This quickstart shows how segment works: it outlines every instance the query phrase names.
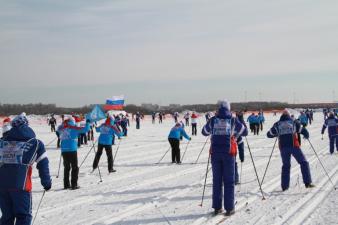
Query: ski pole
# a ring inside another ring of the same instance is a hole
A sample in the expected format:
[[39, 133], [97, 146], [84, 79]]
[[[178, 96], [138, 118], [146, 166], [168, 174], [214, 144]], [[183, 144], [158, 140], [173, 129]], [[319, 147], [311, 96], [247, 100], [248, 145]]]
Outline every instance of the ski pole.
[[[102, 178], [100, 170], [99, 165], [97, 165], [98, 173], [99, 171], [100, 182], [102, 182]], [[93, 149], [96, 156], [96, 152], [95, 147]], [[93, 144], [93, 146], [94, 146], [94, 145]]]
[[168, 148], [168, 149], [162, 157], [156, 164], [159, 164], [165, 156], [169, 151], [171, 147]]
[[211, 155], [210, 153], [209, 155], [207, 165], [205, 177], [203, 191], [201, 202], [199, 205], [201, 208], [203, 205], [204, 198], [205, 192], [206, 182], [209, 170], [209, 166]]
[[268, 162], [261, 182], [261, 185], [263, 185], [264, 179], [266, 174], [271, 160], [275, 147], [275, 146], [277, 142], [277, 137], [276, 139], [272, 149]]
[[46, 147], [52, 144], [57, 138], [56, 136], [53, 140], [52, 140], [47, 144], [44, 146]]
[[46, 192], [46, 190], [44, 190], [42, 196], [38, 205], [38, 207], [33, 220], [32, 225], [34, 225], [34, 223], [38, 214], [39, 210], [41, 204], [43, 199]]
[[80, 165], [79, 168], [79, 170], [89, 155], [90, 153], [93, 149], [94, 148], [97, 141], [97, 139], [93, 144], [93, 146], [92, 146], [83, 160]]
[[172, 225], [169, 220], [162, 212], [158, 207], [159, 206], [155, 205], [155, 208], [159, 211], [162, 216], [166, 221], [169, 225]]
[[200, 156], [204, 149], [208, 141], [210, 136], [208, 136], [199, 154], [196, 161], [195, 162], [196, 165], [198, 161], [200, 157]]
[[113, 159], [113, 164], [114, 164], [118, 151], [120, 146], [121, 140], [120, 138], [119, 141], [116, 152], [115, 153]]
[[187, 144], [184, 152], [181, 159], [181, 162], [183, 162], [183, 159], [187, 150], [190, 143], [190, 139]]
[[241, 162], [240, 173], [240, 179], [239, 188], [239, 192], [241, 189], [241, 185], [242, 181], [241, 183], [242, 179], [242, 168], [243, 162]]
[[259, 179], [255, 164], [253, 158], [251, 150], [246, 136], [245, 137], [245, 138], [248, 148], [250, 155], [253, 165], [256, 176], [259, 186], [262, 196], [262, 200], [266, 200], [265, 199], [261, 185], [261, 183]]
[[60, 177], [59, 176], [59, 175], [61, 164], [62, 153], [60, 153], [59, 163], [58, 172], [56, 178]]
[[332, 185], [333, 185], [335, 191], [337, 189], [334, 184], [326, 169], [325, 168], [318, 155], [309, 139], [307, 139], [311, 147], [315, 154], [323, 169], [325, 173]]

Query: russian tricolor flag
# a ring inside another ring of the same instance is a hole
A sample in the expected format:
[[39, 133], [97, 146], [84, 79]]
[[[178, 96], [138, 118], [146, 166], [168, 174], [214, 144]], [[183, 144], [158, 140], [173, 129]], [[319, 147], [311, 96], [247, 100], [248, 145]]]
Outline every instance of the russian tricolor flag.
[[122, 95], [120, 96], [114, 96], [110, 99], [107, 99], [106, 101], [105, 110], [122, 110], [124, 105], [124, 96]]

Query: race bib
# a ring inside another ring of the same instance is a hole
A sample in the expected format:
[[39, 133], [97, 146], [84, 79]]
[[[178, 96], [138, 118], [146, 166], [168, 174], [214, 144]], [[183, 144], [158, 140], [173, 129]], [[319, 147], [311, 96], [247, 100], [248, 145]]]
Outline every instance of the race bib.
[[280, 122], [278, 127], [279, 131], [279, 135], [293, 134], [294, 133], [294, 129], [293, 122], [291, 121], [284, 121]]
[[213, 135], [230, 135], [231, 133], [231, 125], [230, 120], [224, 119], [215, 119], [215, 121], [213, 129]]
[[27, 146], [25, 142], [16, 142], [12, 141], [14, 142], [1, 142], [0, 149], [0, 163], [3, 164], [22, 164], [22, 159], [24, 151], [26, 150], [28, 146]]

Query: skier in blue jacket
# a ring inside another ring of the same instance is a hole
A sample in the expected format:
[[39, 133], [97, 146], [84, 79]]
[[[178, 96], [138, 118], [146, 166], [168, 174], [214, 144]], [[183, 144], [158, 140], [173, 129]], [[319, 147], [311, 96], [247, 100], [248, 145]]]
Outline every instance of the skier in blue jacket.
[[254, 114], [256, 113], [252, 113], [247, 119], [247, 122], [249, 122], [249, 125], [251, 133], [254, 133], [255, 136], [259, 131], [259, 120], [257, 115]]
[[330, 112], [327, 119], [325, 121], [322, 128], [321, 134], [323, 135], [325, 131], [326, 128], [328, 128], [328, 133], [330, 144], [330, 153], [333, 154], [334, 152], [334, 146], [336, 142], [336, 149], [338, 152], [338, 136], [337, 138], [338, 132], [338, 118], [336, 117], [335, 116], [333, 112]]
[[259, 124], [259, 128], [262, 132], [263, 128], [263, 125], [265, 121], [265, 118], [263, 112], [262, 111], [258, 113]]
[[[211, 158], [213, 178], [212, 208], [214, 208], [214, 214], [218, 214], [222, 212], [222, 198], [224, 198], [224, 208], [226, 211], [226, 215], [229, 216], [235, 213], [234, 197], [235, 175], [235, 158], [236, 154], [232, 152], [231, 140], [239, 138], [241, 136], [245, 136], [248, 134], [247, 129], [239, 120], [231, 115], [229, 102], [225, 100], [218, 102], [218, 111], [216, 116], [212, 117], [202, 129], [202, 134], [205, 136], [211, 135]], [[224, 186], [224, 193], [223, 195], [222, 186]]]
[[184, 124], [183, 127], [181, 123], [176, 123], [174, 127], [170, 130], [170, 132], [168, 136], [168, 140], [172, 149], [172, 163], [182, 164], [181, 163], [180, 156], [180, 140], [181, 136], [185, 137], [187, 140], [191, 140], [191, 136], [190, 138], [186, 133], [184, 129]]
[[304, 112], [302, 111], [300, 114], [300, 116], [298, 118], [303, 127], [306, 127], [308, 124], [308, 118]]
[[291, 154], [300, 165], [304, 184], [306, 188], [310, 188], [314, 187], [311, 177], [309, 164], [301, 150], [299, 142], [297, 133], [301, 133], [305, 139], [309, 139], [309, 134], [306, 128], [301, 126], [297, 121], [292, 119], [288, 111], [286, 109], [281, 116], [279, 121], [274, 124], [272, 128], [268, 131], [267, 136], [269, 138], [278, 138], [279, 142], [280, 153], [282, 158], [282, 164], [281, 185], [283, 192], [289, 188], [290, 178], [291, 158]]
[[108, 165], [108, 171], [109, 173], [117, 171], [113, 169], [113, 165], [112, 148], [113, 136], [115, 135], [119, 137], [120, 138], [123, 133], [120, 133], [118, 129], [111, 123], [111, 118], [108, 117], [105, 122], [105, 123], [100, 126], [96, 128], [96, 132], [100, 133], [100, 135], [98, 141], [98, 150], [97, 150], [93, 164], [93, 170], [95, 170], [98, 166], [99, 161], [103, 151], [103, 149], [105, 149], [107, 157]]
[[20, 225], [30, 225], [32, 218], [32, 182], [31, 178], [32, 174], [32, 166], [36, 161], [42, 186], [47, 191], [51, 189], [52, 183], [49, 171], [49, 163], [43, 142], [37, 139], [35, 133], [28, 125], [28, 121], [25, 115], [16, 116], [11, 123], [12, 128], [7, 133], [0, 141], [0, 206], [2, 214], [0, 221], [0, 225], [11, 225], [15, 224]]
[[[60, 136], [61, 144], [61, 151], [64, 163], [64, 189], [70, 189], [74, 190], [79, 188], [78, 183], [78, 175], [79, 171], [78, 164], [77, 150], [78, 148], [78, 138], [79, 134], [85, 134], [89, 131], [90, 127], [89, 121], [86, 121], [85, 127], [79, 127], [75, 126], [75, 122], [73, 117], [68, 118], [70, 119], [65, 120], [61, 127], [58, 128], [58, 132]], [[69, 181], [69, 174], [71, 170], [71, 184]]]

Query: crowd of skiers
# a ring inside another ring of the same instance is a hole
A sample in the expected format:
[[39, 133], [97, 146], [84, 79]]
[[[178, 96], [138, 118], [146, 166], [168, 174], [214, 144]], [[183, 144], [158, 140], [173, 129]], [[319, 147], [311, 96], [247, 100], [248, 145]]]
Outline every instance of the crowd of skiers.
[[249, 122], [250, 131], [255, 135], [259, 135], [259, 131], [262, 131], [263, 129], [263, 125], [265, 121], [264, 114], [263, 116], [263, 111], [261, 111], [257, 114], [254, 113], [254, 112], [247, 118], [247, 122]]
[[[97, 167], [104, 148], [106, 152], [108, 164], [108, 173], [117, 172], [113, 167], [114, 160], [112, 154], [112, 147], [115, 143], [115, 135], [120, 139], [123, 136], [127, 136], [129, 123], [128, 115], [119, 114], [119, 115], [112, 116], [108, 115], [104, 123], [97, 127], [95, 122], [94, 124], [88, 119], [74, 115], [68, 117], [57, 129], [57, 134], [61, 141], [61, 149], [64, 165], [64, 189], [78, 189], [78, 174], [79, 172], [77, 154], [77, 150], [81, 145], [82, 136], [86, 140], [87, 135], [92, 137], [93, 144], [92, 148], [96, 148], [92, 134], [93, 134], [94, 125], [97, 133], [99, 133], [97, 152], [94, 149], [95, 155], [93, 163], [93, 172]], [[69, 176], [71, 170], [71, 180], [69, 183]]]
[[[30, 224], [32, 219], [31, 206], [32, 202], [31, 185], [32, 165], [36, 162], [42, 185], [47, 192], [53, 186], [49, 171], [49, 163], [43, 142], [37, 138], [33, 130], [29, 127], [29, 123], [25, 114], [21, 114], [11, 119], [7, 118], [3, 120], [2, 135], [0, 142], [0, 180], [5, 182], [0, 182], [0, 204], [2, 215], [0, 224], [21, 224], [26, 225]], [[218, 102], [218, 109], [214, 114], [206, 113], [206, 123], [201, 131], [204, 136], [211, 136], [211, 141], [209, 158], [212, 166], [213, 182], [212, 206], [215, 215], [222, 213], [224, 207], [225, 215], [232, 215], [235, 211], [235, 185], [239, 183], [239, 177], [236, 156], [239, 155], [240, 162], [244, 163], [244, 144], [248, 131], [244, 118], [243, 112], [238, 112], [232, 116], [230, 104], [226, 99]], [[52, 132], [56, 132], [58, 138], [57, 147], [61, 148], [64, 170], [63, 183], [64, 189], [75, 190], [79, 188], [78, 181], [79, 169], [77, 151], [81, 144], [87, 144], [91, 140], [95, 150], [94, 129], [99, 135], [97, 142], [97, 149], [92, 166], [93, 170], [97, 169], [103, 150], [107, 153], [108, 173], [117, 172], [114, 168], [114, 159], [111, 146], [115, 144], [115, 135], [119, 138], [128, 135], [129, 119], [127, 115], [120, 114], [113, 116], [108, 115], [104, 122], [99, 126], [80, 115], [63, 116], [61, 124], [56, 128], [56, 120], [53, 114], [48, 120]], [[306, 188], [313, 188], [313, 186], [309, 164], [301, 149], [301, 134], [305, 139], [309, 139], [310, 135], [306, 127], [313, 122], [313, 110], [302, 111], [297, 119], [285, 109], [279, 119], [267, 133], [267, 138], [277, 138], [282, 160], [281, 183], [282, 190], [286, 191], [290, 185], [291, 155], [295, 158], [301, 169], [304, 184]], [[191, 142], [191, 137], [184, 131], [186, 126], [192, 126], [192, 135], [197, 135], [197, 123], [200, 115], [195, 112], [183, 114], [185, 122], [179, 121], [179, 113], [173, 113], [174, 125], [169, 132], [168, 139], [171, 149], [172, 163], [181, 164], [180, 143], [183, 137]], [[321, 132], [322, 136], [327, 128], [329, 137], [330, 153], [334, 154], [334, 149], [338, 150], [338, 120], [336, 111], [328, 111], [324, 116], [325, 120]], [[248, 118], [250, 131], [255, 135], [262, 131], [265, 119], [262, 110], [257, 115], [253, 112]], [[143, 117], [139, 112], [132, 116], [136, 123], [136, 129], [140, 129], [140, 122]], [[164, 113], [158, 113], [159, 123], [163, 122]], [[152, 116], [152, 122], [155, 124], [156, 112]]]
[[[215, 215], [222, 213], [224, 208], [226, 217], [235, 213], [235, 185], [239, 183], [239, 177], [236, 159], [238, 153], [241, 163], [244, 162], [244, 148], [243, 137], [247, 136], [248, 132], [242, 112], [237, 112], [235, 117], [231, 114], [229, 101], [218, 101], [219, 108], [213, 117], [206, 116], [207, 123], [202, 130], [202, 134], [206, 136], [211, 135], [211, 140], [210, 153], [212, 168], [213, 179], [212, 206]], [[308, 140], [310, 136], [306, 126], [313, 121], [313, 110], [302, 111], [297, 119], [286, 110], [284, 110], [280, 118], [267, 133], [267, 138], [276, 138], [276, 143], [278, 139], [282, 159], [281, 186], [283, 191], [289, 190], [290, 182], [291, 156], [294, 157], [300, 166], [304, 184], [306, 188], [311, 188], [315, 187], [312, 181], [309, 163], [306, 158], [301, 149], [301, 135]], [[168, 137], [172, 150], [172, 162], [180, 163], [180, 153], [179, 144], [180, 136], [184, 136], [186, 139], [191, 140], [184, 130], [184, 125], [177, 122], [176, 116], [174, 116], [176, 124], [171, 130]], [[330, 153], [333, 154], [335, 142], [337, 151], [338, 151], [338, 144], [337, 131], [338, 119], [334, 112], [330, 112], [324, 123], [322, 130], [322, 135], [328, 126], [330, 143]], [[259, 135], [259, 130], [262, 131], [265, 119], [262, 110], [256, 116], [254, 112], [249, 116], [248, 120], [251, 132], [255, 135]], [[188, 114], [185, 113], [186, 125], [188, 125]]]

